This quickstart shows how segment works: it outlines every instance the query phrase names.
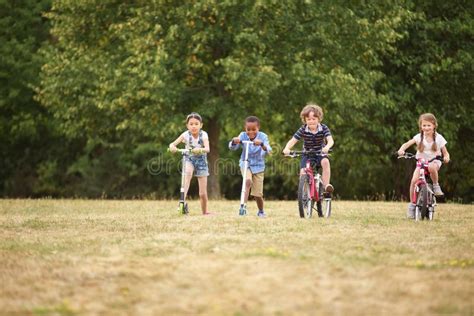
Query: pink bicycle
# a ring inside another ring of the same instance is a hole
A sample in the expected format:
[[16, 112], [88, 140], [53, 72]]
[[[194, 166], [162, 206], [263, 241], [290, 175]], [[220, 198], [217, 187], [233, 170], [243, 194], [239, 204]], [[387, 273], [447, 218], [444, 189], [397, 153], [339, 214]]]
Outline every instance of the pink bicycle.
[[413, 194], [411, 197], [411, 202], [416, 205], [415, 208], [415, 220], [417, 221], [426, 219], [429, 220], [433, 220], [434, 216], [435, 209], [436, 203], [436, 197], [433, 191], [433, 187], [429, 173], [428, 167], [429, 163], [435, 160], [443, 161], [443, 156], [437, 156], [429, 160], [426, 160], [422, 158], [418, 159], [416, 157], [414, 154], [409, 153], [405, 153], [403, 156], [399, 156], [398, 159], [404, 158], [407, 159], [416, 159], [417, 161], [417, 168], [420, 168], [420, 174], [415, 186]]
[[[316, 175], [314, 172], [309, 158], [306, 162], [305, 174], [300, 177], [298, 189], [298, 203], [299, 213], [301, 218], [308, 218], [312, 217], [314, 206], [316, 203], [316, 209], [319, 217], [329, 218], [331, 214], [331, 195], [327, 193], [324, 193], [324, 189], [321, 175], [316, 168]], [[328, 155], [323, 155], [310, 151], [291, 151], [288, 156], [292, 158], [303, 156], [303, 155], [308, 157], [313, 156], [326, 156]]]

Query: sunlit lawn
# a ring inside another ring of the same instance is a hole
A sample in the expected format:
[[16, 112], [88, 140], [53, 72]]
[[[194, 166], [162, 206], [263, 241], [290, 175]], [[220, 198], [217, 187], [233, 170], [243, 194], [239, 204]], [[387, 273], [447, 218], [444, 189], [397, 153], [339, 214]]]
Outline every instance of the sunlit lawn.
[[198, 201], [191, 201], [191, 215], [178, 216], [175, 201], [0, 200], [0, 314], [72, 315], [77, 314], [135, 314], [226, 314], [235, 315], [258, 314], [423, 315], [442, 314], [469, 315], [473, 313], [474, 281], [474, 205], [440, 204], [433, 222], [415, 222], [404, 219], [406, 203], [334, 201], [332, 218], [303, 220], [298, 217], [295, 202], [270, 201], [265, 205], [269, 216], [262, 220], [255, 216], [256, 208], [253, 201], [250, 205], [250, 215], [238, 217], [238, 201], [210, 201], [211, 210], [216, 216], [199, 216]]

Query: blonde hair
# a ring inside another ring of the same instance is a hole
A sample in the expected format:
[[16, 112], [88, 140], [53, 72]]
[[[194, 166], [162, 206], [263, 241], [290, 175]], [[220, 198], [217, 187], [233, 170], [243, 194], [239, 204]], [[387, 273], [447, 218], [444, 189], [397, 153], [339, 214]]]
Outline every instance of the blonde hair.
[[421, 136], [421, 140], [417, 147], [418, 151], [423, 152], [425, 148], [423, 142], [424, 138], [424, 134], [422, 128], [422, 121], [427, 121], [433, 124], [434, 125], [433, 142], [432, 147], [431, 149], [436, 152], [438, 148], [437, 149], [436, 138], [436, 130], [438, 126], [436, 117], [431, 113], [423, 113], [425, 114], [421, 114], [418, 121], [419, 129]]
[[312, 103], [309, 104], [307, 104], [302, 110], [300, 114], [301, 119], [305, 124], [305, 118], [308, 117], [311, 112], [313, 112], [315, 117], [319, 118], [320, 123], [323, 119], [323, 111], [321, 107], [316, 104]]

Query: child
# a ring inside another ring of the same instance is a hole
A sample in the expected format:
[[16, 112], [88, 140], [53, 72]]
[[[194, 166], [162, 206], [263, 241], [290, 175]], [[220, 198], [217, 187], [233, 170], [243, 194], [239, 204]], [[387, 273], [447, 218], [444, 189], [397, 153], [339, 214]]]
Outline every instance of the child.
[[305, 151], [315, 152], [319, 156], [302, 156], [300, 167], [300, 177], [305, 174], [304, 170], [306, 166], [306, 162], [309, 158], [315, 165], [322, 168], [322, 181], [326, 192], [331, 194], [334, 190], [334, 188], [330, 183], [330, 163], [327, 154], [334, 143], [330, 130], [326, 125], [321, 123], [323, 116], [323, 112], [321, 107], [315, 104], [307, 104], [302, 110], [300, 114], [301, 119], [304, 125], [299, 128], [292, 138], [286, 145], [282, 154], [289, 155], [292, 147], [301, 139], [303, 139], [303, 147]]
[[240, 160], [240, 165], [242, 176], [246, 171], [246, 190], [245, 203], [247, 203], [249, 193], [249, 189], [256, 201], [258, 209], [257, 217], [265, 217], [263, 193], [263, 186], [265, 163], [265, 156], [271, 152], [271, 148], [266, 134], [260, 131], [260, 122], [258, 118], [254, 116], [250, 116], [245, 119], [245, 132], [241, 132], [239, 136], [233, 138], [229, 145], [229, 149], [236, 150], [242, 145], [239, 144], [243, 141], [253, 141], [253, 146], [251, 143], [248, 148], [248, 170], [243, 170], [245, 155], [244, 149], [242, 152]]
[[186, 125], [188, 130], [184, 132], [173, 142], [169, 146], [171, 152], [177, 152], [177, 144], [185, 143], [185, 149], [192, 149], [192, 155], [185, 158], [186, 162], [184, 167], [185, 173], [185, 180], [184, 197], [186, 197], [189, 187], [193, 172], [198, 179], [201, 207], [203, 215], [209, 215], [208, 209], [207, 182], [207, 178], [209, 174], [208, 168], [207, 155], [210, 151], [208, 134], [201, 129], [203, 125], [201, 116], [197, 113], [193, 112], [186, 117]]
[[[420, 115], [418, 122], [420, 133], [416, 135], [410, 140], [402, 145], [398, 151], [398, 155], [402, 157], [405, 153], [405, 150], [416, 143], [417, 147], [416, 159], [422, 158], [429, 160], [441, 154], [442, 153], [444, 157], [443, 159], [445, 163], [449, 163], [450, 157], [446, 147], [447, 142], [443, 136], [435, 131], [438, 126], [437, 121], [434, 115], [430, 113], [427, 113]], [[430, 163], [428, 167], [433, 184], [433, 190], [435, 195], [443, 195], [438, 179], [438, 171], [443, 163], [439, 160], [435, 160]], [[410, 186], [409, 197], [413, 196], [414, 187], [419, 177], [420, 168], [416, 168], [413, 174]], [[407, 217], [414, 218], [415, 204], [410, 203], [408, 209]]]

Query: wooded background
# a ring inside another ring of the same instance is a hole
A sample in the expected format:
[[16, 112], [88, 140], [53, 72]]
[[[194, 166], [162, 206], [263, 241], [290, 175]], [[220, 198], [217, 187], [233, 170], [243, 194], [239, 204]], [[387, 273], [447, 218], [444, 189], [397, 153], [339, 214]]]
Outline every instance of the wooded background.
[[233, 171], [240, 154], [227, 150], [227, 142], [241, 131], [245, 116], [256, 115], [262, 120], [261, 130], [268, 134], [275, 153], [269, 158], [264, 191], [268, 198], [293, 199], [296, 195], [298, 161], [281, 157], [280, 151], [301, 124], [298, 113], [308, 101], [322, 105], [325, 113], [324, 122], [331, 129], [335, 142], [332, 158], [332, 180], [338, 197], [346, 199], [405, 199], [414, 162], [397, 160], [393, 152], [418, 132], [417, 119], [422, 112], [433, 112], [438, 119], [439, 131], [447, 140], [452, 162], [442, 167], [440, 183], [448, 199], [470, 203], [474, 198], [473, 86], [474, 1], [309, 1], [211, 1], [25, 0], [0, 0], [0, 197], [175, 198], [179, 189], [179, 157], [166, 154], [166, 148], [185, 128], [185, 116], [194, 110], [204, 117], [204, 130], [209, 133], [211, 143], [209, 190], [210, 197], [238, 198], [242, 179]]

